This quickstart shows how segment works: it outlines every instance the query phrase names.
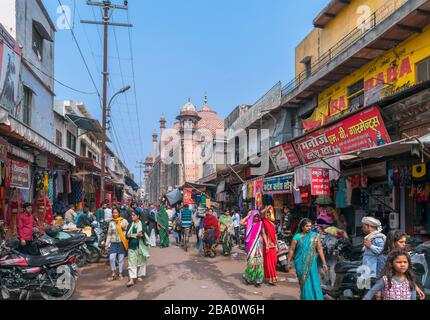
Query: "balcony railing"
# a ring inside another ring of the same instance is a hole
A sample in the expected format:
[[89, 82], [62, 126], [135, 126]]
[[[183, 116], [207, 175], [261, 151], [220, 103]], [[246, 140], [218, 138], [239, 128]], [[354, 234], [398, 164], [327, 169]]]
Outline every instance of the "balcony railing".
[[308, 69], [302, 72], [292, 80], [285, 85], [282, 90], [282, 95], [286, 96], [294, 91], [310, 77], [318, 73], [326, 65], [348, 49], [356, 42], [374, 29], [378, 25], [390, 16], [407, 2], [409, 0], [392, 0], [389, 1], [377, 10], [358, 27], [357, 27], [338, 41], [338, 43], [323, 54], [315, 61], [311, 65], [311, 69], [310, 76]]

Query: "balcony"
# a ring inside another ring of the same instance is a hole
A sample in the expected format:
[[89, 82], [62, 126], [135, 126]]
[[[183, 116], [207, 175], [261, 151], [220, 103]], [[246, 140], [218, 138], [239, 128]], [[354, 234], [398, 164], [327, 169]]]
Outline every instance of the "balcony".
[[376, 11], [364, 22], [362, 27], [354, 29], [334, 46], [322, 55], [311, 66], [311, 73], [304, 71], [282, 88], [282, 105], [289, 106], [300, 105], [302, 101], [309, 99], [312, 95], [320, 93], [364, 65], [375, 59], [413, 35], [421, 32], [424, 27], [430, 24], [430, 0], [391, 0]]

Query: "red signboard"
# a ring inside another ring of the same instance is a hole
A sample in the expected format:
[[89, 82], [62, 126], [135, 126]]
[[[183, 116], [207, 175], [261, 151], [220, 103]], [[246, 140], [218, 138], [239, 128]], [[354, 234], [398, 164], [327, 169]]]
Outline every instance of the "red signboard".
[[282, 170], [291, 169], [301, 165], [300, 161], [291, 143], [286, 143], [277, 147], [270, 149], [270, 155], [273, 162], [277, 170]]
[[326, 128], [322, 128], [293, 143], [295, 148], [302, 158], [305, 163], [309, 163], [319, 159], [318, 157], [325, 157], [383, 145], [391, 142], [390, 138], [385, 127], [383, 120], [377, 107], [372, 107], [357, 114]]
[[192, 189], [186, 188], [184, 188], [183, 191], [183, 204], [185, 205], [189, 205], [194, 204], [194, 202], [192, 196]]
[[301, 165], [300, 161], [291, 143], [285, 143], [287, 144], [283, 144], [282, 147], [289, 162], [291, 168], [294, 168]]
[[8, 145], [7, 141], [0, 137], [0, 161], [2, 161], [6, 163], [7, 159]]
[[312, 168], [311, 171], [311, 175], [312, 195], [315, 196], [330, 196], [330, 180], [329, 171], [328, 169]]
[[28, 164], [12, 160], [10, 162], [10, 183], [11, 187], [14, 187], [22, 189], [29, 189], [30, 187], [30, 169]]

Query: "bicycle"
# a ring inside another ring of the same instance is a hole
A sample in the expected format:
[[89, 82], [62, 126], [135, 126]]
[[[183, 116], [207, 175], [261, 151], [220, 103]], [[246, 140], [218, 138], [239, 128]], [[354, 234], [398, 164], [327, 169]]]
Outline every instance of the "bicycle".
[[184, 248], [187, 253], [188, 249], [189, 239], [190, 228], [188, 227], [184, 227], [186, 228], [182, 228], [181, 232], [182, 236], [181, 242], [182, 247]]

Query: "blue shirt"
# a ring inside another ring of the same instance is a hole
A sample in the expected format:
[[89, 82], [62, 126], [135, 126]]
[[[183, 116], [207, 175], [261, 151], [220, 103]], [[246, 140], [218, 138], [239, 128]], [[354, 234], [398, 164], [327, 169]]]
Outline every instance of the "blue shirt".
[[379, 237], [372, 240], [372, 244], [370, 248], [366, 248], [363, 255], [363, 261], [362, 259], [363, 265], [364, 265], [370, 268], [371, 276], [371, 277], [375, 277], [379, 274], [377, 274], [378, 259], [379, 255], [383, 252], [385, 242], [383, 238]]

